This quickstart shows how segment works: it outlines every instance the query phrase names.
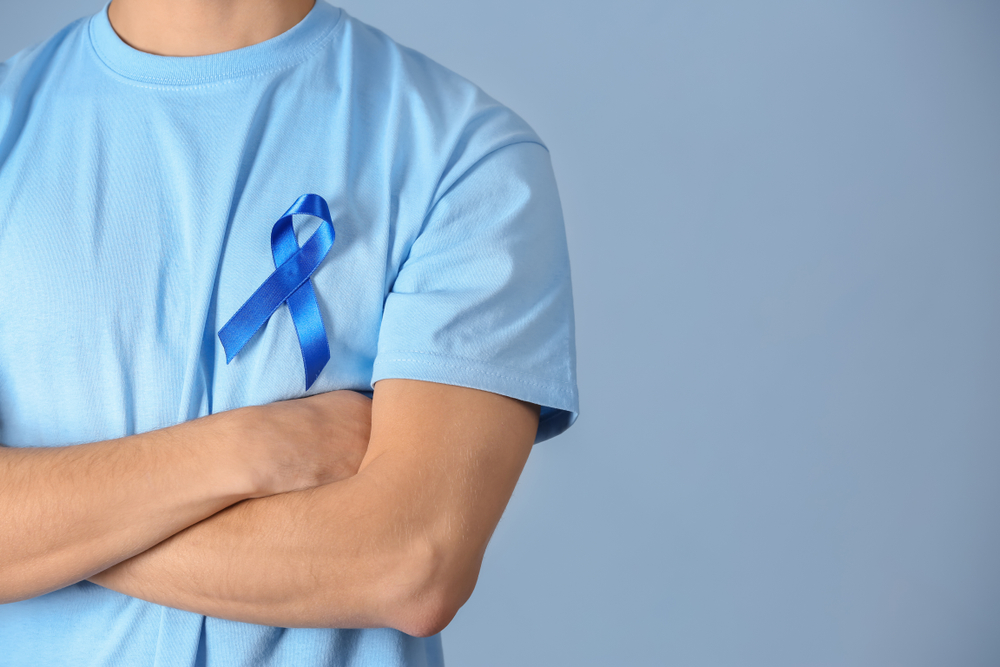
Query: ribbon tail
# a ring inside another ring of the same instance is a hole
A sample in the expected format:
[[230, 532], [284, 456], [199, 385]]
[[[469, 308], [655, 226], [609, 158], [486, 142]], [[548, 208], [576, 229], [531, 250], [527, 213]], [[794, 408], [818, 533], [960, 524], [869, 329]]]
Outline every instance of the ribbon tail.
[[306, 390], [310, 388], [330, 359], [330, 351], [326, 332], [316, 296], [310, 281], [307, 280], [289, 296], [287, 301], [299, 341], [304, 366]]
[[267, 305], [261, 306], [261, 301], [250, 299], [237, 312], [218, 332], [218, 336], [226, 354], [226, 364], [230, 363], [262, 326], [266, 323], [273, 312], [282, 302], [278, 301], [270, 309]]

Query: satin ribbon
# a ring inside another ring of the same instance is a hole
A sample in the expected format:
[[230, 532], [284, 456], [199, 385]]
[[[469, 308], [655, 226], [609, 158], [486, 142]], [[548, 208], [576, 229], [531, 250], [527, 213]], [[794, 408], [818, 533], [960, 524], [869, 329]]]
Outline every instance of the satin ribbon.
[[[320, 195], [306, 194], [300, 197], [272, 227], [271, 246], [275, 270], [248, 299], [219, 331], [218, 335], [226, 353], [228, 365], [282, 303], [287, 303], [299, 341], [304, 366], [306, 390], [312, 385], [330, 358], [329, 346], [318, 303], [310, 278], [331, 249], [335, 239], [335, 232], [327, 203]], [[297, 214], [312, 215], [322, 220], [321, 226], [300, 248], [292, 224], [292, 217]]]

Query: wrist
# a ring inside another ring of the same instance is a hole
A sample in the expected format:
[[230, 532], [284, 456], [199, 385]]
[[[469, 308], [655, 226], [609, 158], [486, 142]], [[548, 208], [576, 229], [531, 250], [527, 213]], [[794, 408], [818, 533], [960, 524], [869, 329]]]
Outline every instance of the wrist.
[[273, 484], [273, 467], [261, 442], [260, 429], [261, 407], [245, 407], [215, 414], [210, 417], [212, 430], [211, 440], [214, 444], [214, 452], [217, 458], [215, 465], [219, 475], [221, 484], [240, 500], [271, 495]]

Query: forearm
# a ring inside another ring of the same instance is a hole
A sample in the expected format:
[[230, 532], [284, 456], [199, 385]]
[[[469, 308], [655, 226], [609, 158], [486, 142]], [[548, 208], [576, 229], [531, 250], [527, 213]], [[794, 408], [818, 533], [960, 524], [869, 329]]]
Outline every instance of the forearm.
[[85, 579], [141, 552], [241, 500], [312, 488], [354, 475], [366, 451], [370, 430], [370, 400], [352, 391], [339, 391], [300, 399], [221, 413], [158, 431], [104, 442], [63, 448], [16, 449], [0, 448], [0, 603], [29, 598]]
[[258, 624], [286, 627], [394, 627], [400, 625], [393, 596], [406, 586], [410, 566], [411, 535], [392, 527], [388, 516], [401, 510], [389, 506], [370, 477], [360, 476], [318, 488], [243, 502], [219, 513], [123, 563], [91, 578], [95, 583], [141, 599], [210, 616]]
[[538, 418], [538, 408], [483, 392], [396, 379], [377, 384], [371, 441], [359, 474], [316, 489], [241, 503], [188, 529], [148, 551], [90, 579], [96, 583], [144, 600], [220, 618], [283, 627], [392, 627], [417, 636], [439, 631], [471, 594], [487, 542], [505, 506], [530, 449]]
[[226, 441], [233, 436], [225, 417], [216, 416], [149, 433], [85, 445], [53, 448], [0, 448], [0, 603], [32, 597], [72, 584], [152, 546], [183, 529], [255, 493], [250, 479], [236, 464], [235, 445]]

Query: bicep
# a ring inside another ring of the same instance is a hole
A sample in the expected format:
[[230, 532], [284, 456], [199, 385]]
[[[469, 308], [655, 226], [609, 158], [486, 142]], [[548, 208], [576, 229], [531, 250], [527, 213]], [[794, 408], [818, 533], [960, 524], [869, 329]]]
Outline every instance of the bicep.
[[420, 577], [428, 588], [447, 598], [455, 611], [472, 593], [487, 543], [501, 517], [530, 452], [538, 424], [538, 406], [485, 391], [415, 380], [389, 379], [376, 382], [372, 406], [372, 433], [369, 448], [358, 475], [379, 486], [394, 508], [395, 535], [424, 546], [430, 557], [425, 560], [426, 570]]
[[411, 500], [424, 504], [431, 502], [440, 510], [469, 512], [468, 518], [495, 524], [507, 503], [531, 449], [538, 423], [538, 406], [489, 392], [444, 384], [404, 379], [387, 379], [376, 382], [372, 406], [372, 428], [369, 446], [359, 471], [390, 476], [406, 490]]

